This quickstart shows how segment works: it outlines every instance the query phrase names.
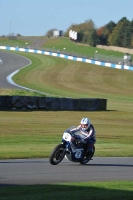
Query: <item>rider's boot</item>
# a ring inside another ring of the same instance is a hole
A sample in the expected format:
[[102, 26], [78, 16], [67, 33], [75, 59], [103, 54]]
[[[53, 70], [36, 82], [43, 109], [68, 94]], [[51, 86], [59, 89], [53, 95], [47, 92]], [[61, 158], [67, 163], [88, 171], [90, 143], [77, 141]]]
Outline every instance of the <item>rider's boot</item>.
[[87, 157], [91, 157], [92, 155], [92, 151], [87, 151], [85, 156]]

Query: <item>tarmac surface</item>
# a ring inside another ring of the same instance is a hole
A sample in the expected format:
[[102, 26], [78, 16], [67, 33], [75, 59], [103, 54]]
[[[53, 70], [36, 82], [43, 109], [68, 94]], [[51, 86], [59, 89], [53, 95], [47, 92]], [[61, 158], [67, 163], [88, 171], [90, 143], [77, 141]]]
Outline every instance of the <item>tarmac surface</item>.
[[18, 159], [4, 160], [0, 160], [0, 170], [1, 174], [0, 177], [0, 185], [23, 185], [46, 184], [58, 183], [69, 182], [83, 182], [100, 181], [129, 180], [133, 180], [133, 158], [129, 157], [127, 158], [123, 157], [94, 157], [88, 164], [84, 165], [78, 164], [80, 163], [75, 163], [71, 162], [64, 158], [62, 162], [57, 165], [51, 165], [48, 158], [36, 159]]
[[21, 89], [14, 85], [12, 85], [7, 81], [6, 77], [15, 71], [26, 66], [30, 64], [31, 61], [28, 59], [22, 56], [17, 55], [12, 53], [4, 52], [0, 51], [0, 58], [2, 61], [2, 63], [0, 65], [0, 88], [5, 89], [9, 89], [13, 88], [17, 89]]

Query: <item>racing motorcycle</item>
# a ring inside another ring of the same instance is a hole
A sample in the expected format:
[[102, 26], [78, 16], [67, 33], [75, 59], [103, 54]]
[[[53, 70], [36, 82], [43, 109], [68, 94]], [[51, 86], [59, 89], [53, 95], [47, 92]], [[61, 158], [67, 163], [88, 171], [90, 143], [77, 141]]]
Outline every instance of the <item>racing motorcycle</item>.
[[53, 165], [56, 165], [60, 163], [64, 158], [64, 157], [70, 161], [75, 162], [82, 164], [85, 164], [89, 162], [92, 158], [95, 152], [95, 147], [93, 144], [93, 150], [91, 154], [91, 156], [87, 151], [87, 145], [83, 143], [83, 136], [80, 131], [75, 132], [71, 131], [71, 130], [76, 127], [69, 127], [63, 134], [62, 139], [62, 143], [57, 145], [52, 151], [49, 158], [49, 162]]

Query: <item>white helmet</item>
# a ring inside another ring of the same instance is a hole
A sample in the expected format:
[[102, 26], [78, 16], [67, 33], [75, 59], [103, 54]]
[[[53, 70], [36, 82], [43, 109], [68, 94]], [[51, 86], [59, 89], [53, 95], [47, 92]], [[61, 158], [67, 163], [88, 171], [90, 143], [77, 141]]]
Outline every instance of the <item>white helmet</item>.
[[87, 130], [89, 128], [90, 124], [90, 120], [87, 118], [83, 118], [80, 123], [82, 131], [83, 130]]

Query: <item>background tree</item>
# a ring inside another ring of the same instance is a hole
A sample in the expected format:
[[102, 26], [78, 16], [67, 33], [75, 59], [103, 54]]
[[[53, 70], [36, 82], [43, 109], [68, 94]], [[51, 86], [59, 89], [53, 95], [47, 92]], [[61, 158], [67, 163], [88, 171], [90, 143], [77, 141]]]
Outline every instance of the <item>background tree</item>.
[[53, 31], [57, 30], [59, 29], [54, 28], [49, 30], [48, 30], [45, 35], [45, 36], [50, 37], [54, 36], [53, 35]]
[[17, 36], [22, 36], [22, 35], [18, 33]]
[[77, 41], [84, 43], [89, 43], [89, 39], [92, 33], [92, 31], [95, 27], [95, 26], [94, 22], [90, 19], [91, 20], [87, 20], [83, 23], [79, 24], [72, 24], [67, 30], [64, 34], [64, 36], [69, 37], [69, 31], [72, 30], [78, 33], [78, 37]]
[[[68, 28], [64, 34], [65, 37], [69, 37], [69, 31], [71, 30], [77, 32], [77, 42], [79, 42], [91, 45], [92, 46], [96, 46], [97, 44], [108, 45], [124, 47], [132, 48], [133, 46], [133, 19], [131, 22], [125, 17], [123, 17], [116, 23], [112, 21], [111, 21], [105, 25], [101, 26], [101, 27], [96, 29], [94, 22], [90, 19], [85, 21], [84, 23], [76, 24], [71, 24]], [[53, 31], [58, 29], [55, 29], [55, 28], [48, 31], [47, 30], [46, 36], [53, 36]]]
[[77, 42], [82, 42], [84, 37], [84, 32], [85, 31], [82, 30], [78, 31], [77, 36]]
[[111, 35], [113, 30], [116, 25], [113, 21], [110, 21], [109, 23], [105, 25], [100, 27], [101, 28], [98, 28], [96, 32], [99, 40], [99, 43], [103, 45], [108, 45], [108, 39], [110, 35]]
[[105, 41], [107, 40], [104, 33], [105, 31], [105, 26], [101, 26], [103, 27], [98, 28], [96, 31], [97, 36], [99, 40], [99, 44], [106, 45], [107, 42]]
[[129, 20], [125, 19], [127, 18], [125, 17], [123, 18], [118, 22], [116, 26], [113, 30], [112, 34], [109, 36], [108, 41], [110, 45], [114, 46], [127, 47], [128, 44], [129, 46], [128, 42], [127, 37], [130, 37], [129, 28], [130, 23]]
[[99, 44], [99, 39], [97, 35], [96, 29], [93, 29], [91, 32], [91, 34], [89, 38], [89, 44], [94, 47], [98, 44]]
[[131, 31], [131, 26], [130, 22], [128, 22], [126, 27], [124, 31], [124, 38], [121, 45], [124, 47], [131, 47], [131, 34], [132, 36]]
[[130, 37], [130, 41], [129, 44], [130, 42], [130, 47], [133, 48], [133, 19], [130, 23], [129, 28], [130, 35], [129, 39]]
[[116, 23], [112, 21], [109, 22], [109, 23], [105, 25], [105, 27], [103, 35], [104, 40], [104, 44], [108, 45], [108, 39], [109, 37], [112, 33], [116, 25]]

